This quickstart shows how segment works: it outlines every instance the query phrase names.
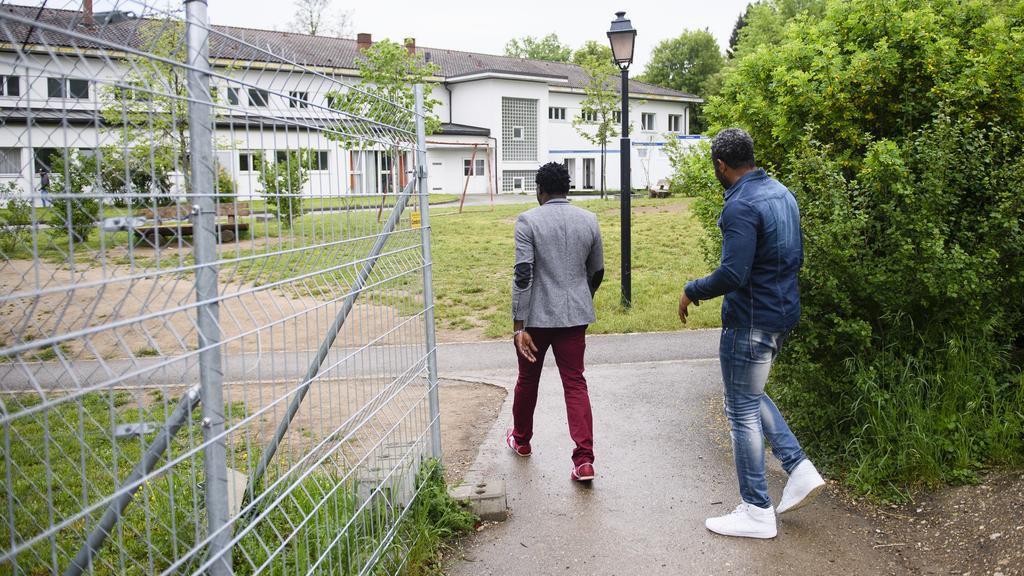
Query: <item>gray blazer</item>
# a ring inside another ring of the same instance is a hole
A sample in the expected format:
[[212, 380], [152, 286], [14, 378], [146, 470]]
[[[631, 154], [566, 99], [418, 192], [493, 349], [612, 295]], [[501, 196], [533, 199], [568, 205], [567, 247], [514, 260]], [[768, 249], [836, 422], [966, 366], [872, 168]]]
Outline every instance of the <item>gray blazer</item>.
[[526, 327], [568, 327], [592, 324], [596, 319], [588, 278], [604, 268], [602, 242], [596, 214], [571, 205], [566, 199], [558, 198], [520, 214], [515, 225], [515, 260], [517, 267], [522, 264], [532, 264], [532, 277], [529, 282], [512, 282], [512, 312], [514, 321], [524, 321]]

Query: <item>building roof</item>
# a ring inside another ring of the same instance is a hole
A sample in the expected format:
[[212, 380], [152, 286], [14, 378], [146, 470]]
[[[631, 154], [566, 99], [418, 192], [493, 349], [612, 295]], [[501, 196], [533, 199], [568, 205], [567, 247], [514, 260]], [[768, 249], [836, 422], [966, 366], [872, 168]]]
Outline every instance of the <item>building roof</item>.
[[439, 134], [444, 135], [480, 136], [486, 137], [490, 135], [490, 129], [485, 127], [480, 127], [461, 124], [449, 123], [441, 123]]
[[[253, 61], [284, 64], [292, 62], [307, 66], [352, 70], [357, 69], [358, 47], [356, 40], [229, 26], [213, 25], [210, 37], [210, 58], [224, 61]], [[85, 37], [79, 37], [47, 31], [9, 20], [0, 24], [0, 44], [67, 46], [96, 49], [109, 48], [111, 44], [126, 46], [142, 50], [146, 35], [139, 32], [145, 28], [158, 29], [166, 25], [165, 21], [154, 19], [130, 20], [112, 24], [98, 24], [92, 28], [81, 27], [82, 13], [78, 11], [32, 7], [6, 4], [0, 7], [0, 18], [7, 13], [24, 19], [43, 22], [63, 30], [75, 30]], [[538, 60], [417, 46], [415, 51], [439, 68], [439, 75], [445, 79], [485, 73], [551, 79], [552, 84], [580, 90], [587, 85], [588, 76], [582, 67], [570, 63]], [[630, 79], [630, 94], [640, 96], [647, 95], [698, 101], [698, 96]], [[271, 54], [283, 55], [279, 59]]]

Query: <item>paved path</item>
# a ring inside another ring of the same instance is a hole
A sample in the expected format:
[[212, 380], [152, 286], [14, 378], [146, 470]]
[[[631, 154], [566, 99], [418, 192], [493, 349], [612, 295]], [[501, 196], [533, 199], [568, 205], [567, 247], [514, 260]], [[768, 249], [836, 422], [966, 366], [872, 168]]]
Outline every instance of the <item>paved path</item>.
[[[439, 355], [442, 377], [474, 379], [506, 387], [510, 393], [467, 478], [504, 479], [511, 512], [508, 522], [489, 526], [469, 540], [460, 560], [447, 568], [451, 576], [572, 574], [576, 575], [781, 574], [891, 574], [887, 559], [872, 548], [874, 528], [864, 520], [848, 513], [826, 497], [780, 521], [778, 538], [770, 542], [719, 537], [704, 530], [703, 518], [728, 512], [739, 502], [727, 434], [721, 416], [721, 380], [716, 356], [717, 330], [680, 333], [589, 337], [587, 374], [594, 413], [597, 478], [589, 488], [569, 481], [571, 443], [568, 434], [560, 383], [550, 354], [542, 380], [532, 458], [517, 458], [503, 444], [505, 429], [511, 425], [512, 386], [515, 376], [513, 351], [509, 342], [443, 346]], [[770, 484], [773, 499], [778, 500], [785, 478], [777, 464], [771, 469]]]

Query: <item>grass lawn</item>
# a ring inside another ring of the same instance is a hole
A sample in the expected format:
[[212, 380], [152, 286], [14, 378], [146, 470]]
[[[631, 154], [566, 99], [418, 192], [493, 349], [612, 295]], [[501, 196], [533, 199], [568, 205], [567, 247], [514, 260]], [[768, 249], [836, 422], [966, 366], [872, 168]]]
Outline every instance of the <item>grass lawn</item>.
[[[620, 237], [618, 199], [574, 202], [598, 215], [604, 243], [606, 272], [603, 284], [596, 296], [597, 322], [590, 329], [590, 333], [621, 333], [677, 330], [683, 328], [677, 317], [678, 299], [685, 281], [707, 274], [710, 270], [699, 255], [698, 240], [702, 232], [690, 211], [690, 199], [633, 200], [632, 284], [633, 307], [626, 311], [620, 304]], [[487, 337], [501, 337], [510, 333], [511, 280], [514, 260], [513, 227], [518, 214], [532, 205], [497, 206], [494, 210], [474, 208], [460, 215], [451, 209], [439, 208], [432, 212], [435, 295], [439, 327], [449, 329], [482, 328]], [[720, 326], [720, 298], [692, 309], [687, 328], [707, 328]]]

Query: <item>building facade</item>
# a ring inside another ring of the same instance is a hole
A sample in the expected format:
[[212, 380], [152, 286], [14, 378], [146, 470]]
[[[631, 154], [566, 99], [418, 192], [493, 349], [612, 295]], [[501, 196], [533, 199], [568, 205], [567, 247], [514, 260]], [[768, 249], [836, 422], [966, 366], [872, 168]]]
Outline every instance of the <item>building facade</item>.
[[[572, 120], [581, 117], [587, 74], [577, 65], [423, 47], [408, 39], [405, 48], [436, 66], [437, 74], [430, 80], [441, 130], [427, 138], [431, 193], [503, 194], [535, 191], [534, 176], [540, 164], [552, 161], [566, 164], [575, 190], [598, 190], [601, 185], [601, 149], [581, 136]], [[351, 150], [323, 133], [303, 134], [257, 122], [239, 123], [238, 119], [292, 114], [306, 118], [329, 113], [328, 101], [337, 94], [337, 79], [358, 82], [357, 58], [374, 43], [369, 33], [354, 40], [216, 26], [213, 31], [242, 42], [211, 42], [214, 96], [234, 121], [218, 121], [216, 134], [217, 164], [233, 178], [239, 198], [258, 198], [262, 190], [256, 174], [261, 161], [280, 159], [282, 150], [310, 149], [308, 195], [369, 194], [397, 189], [406, 179], [407, 156], [380, 149]], [[0, 182], [14, 182], [23, 190], [39, 190], [41, 174], [49, 170], [49, 158], [72, 145], [86, 155], [116, 138], [103, 124], [101, 87], [122, 82], [127, 69], [104, 53], [83, 51], [81, 38], [66, 43], [76, 49], [59, 53], [60, 34], [21, 29], [14, 24], [4, 26], [0, 47]], [[633, 189], [657, 188], [671, 172], [662, 147], [667, 139], [697, 140], [689, 132], [690, 108], [701, 101], [697, 96], [634, 81], [630, 85]], [[75, 29], [82, 13], [6, 5], [0, 11], [23, 18], [31, 17], [67, 29]], [[607, 146], [606, 183], [609, 190], [619, 189], [619, 140], [615, 137]], [[245, 44], [270, 47], [303, 66], [298, 73], [284, 61], [246, 57]], [[117, 37], [119, 27], [140, 30], [138, 19], [79, 31]]]

